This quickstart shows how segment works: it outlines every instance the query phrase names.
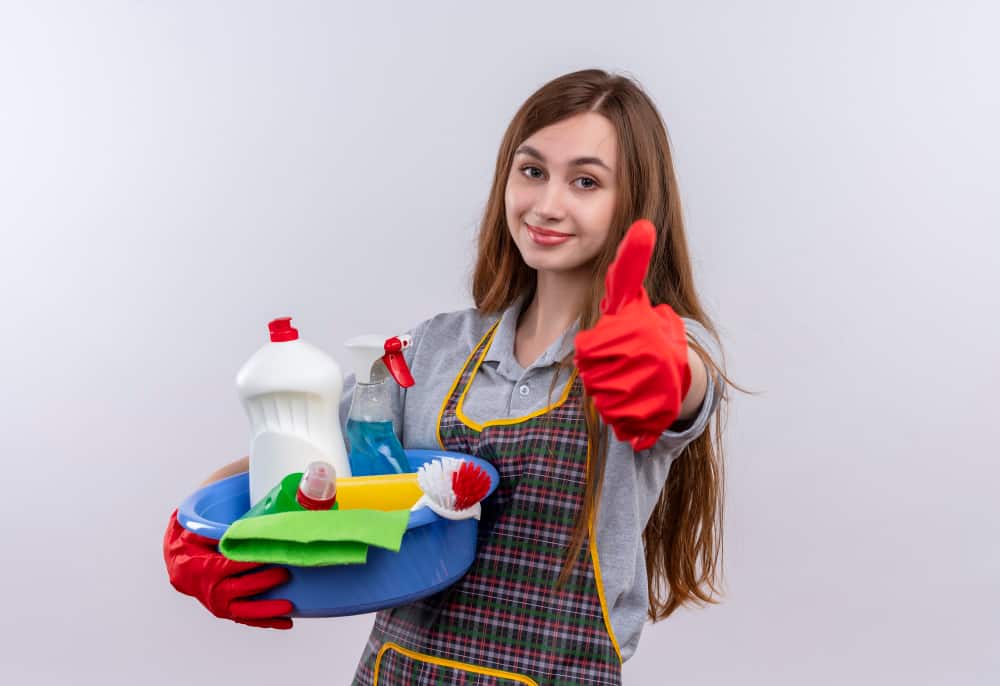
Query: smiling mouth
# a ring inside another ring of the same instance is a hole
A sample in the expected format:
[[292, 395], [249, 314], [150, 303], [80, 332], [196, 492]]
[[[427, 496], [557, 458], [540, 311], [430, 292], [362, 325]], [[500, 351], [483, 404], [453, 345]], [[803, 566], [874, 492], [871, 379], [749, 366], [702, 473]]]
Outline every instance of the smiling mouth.
[[564, 233], [551, 231], [540, 229], [529, 224], [525, 224], [526, 230], [531, 242], [535, 245], [545, 248], [552, 248], [563, 244], [573, 237], [573, 235]]
[[566, 238], [571, 236], [572, 234], [543, 229], [526, 223], [527, 228], [531, 231], [539, 235], [548, 237], [559, 238]]

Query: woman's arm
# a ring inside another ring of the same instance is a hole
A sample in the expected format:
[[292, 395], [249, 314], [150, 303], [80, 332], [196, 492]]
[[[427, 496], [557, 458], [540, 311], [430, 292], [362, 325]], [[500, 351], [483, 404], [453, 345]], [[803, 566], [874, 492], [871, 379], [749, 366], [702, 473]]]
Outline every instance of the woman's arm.
[[676, 422], [685, 422], [696, 416], [703, 402], [707, 388], [707, 373], [705, 364], [693, 347], [688, 346], [688, 361], [691, 373], [691, 384], [685, 396]]
[[222, 467], [211, 474], [200, 486], [204, 486], [234, 475], [249, 471], [249, 457], [245, 456], [237, 460]]

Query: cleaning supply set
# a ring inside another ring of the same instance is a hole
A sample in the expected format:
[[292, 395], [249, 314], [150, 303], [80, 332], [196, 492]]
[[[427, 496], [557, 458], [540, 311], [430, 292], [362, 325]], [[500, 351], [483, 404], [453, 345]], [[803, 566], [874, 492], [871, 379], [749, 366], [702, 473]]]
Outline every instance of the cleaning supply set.
[[393, 428], [392, 383], [406, 389], [415, 383], [402, 353], [412, 342], [409, 336], [359, 336], [345, 343], [357, 379], [346, 425], [347, 449], [337, 416], [344, 381], [338, 363], [324, 352], [301, 339], [287, 316], [269, 322], [270, 341], [248, 360], [237, 374], [237, 388], [251, 428], [249, 471], [208, 485], [189, 496], [178, 509], [177, 520], [183, 527], [209, 540], [218, 540], [218, 550], [230, 561], [279, 565], [289, 573], [289, 581], [258, 596], [262, 599], [289, 599], [294, 606], [289, 616], [314, 617], [355, 614], [398, 605], [435, 593], [460, 579], [475, 557], [480, 501], [498, 487], [499, 475], [486, 460], [448, 451], [404, 450]]

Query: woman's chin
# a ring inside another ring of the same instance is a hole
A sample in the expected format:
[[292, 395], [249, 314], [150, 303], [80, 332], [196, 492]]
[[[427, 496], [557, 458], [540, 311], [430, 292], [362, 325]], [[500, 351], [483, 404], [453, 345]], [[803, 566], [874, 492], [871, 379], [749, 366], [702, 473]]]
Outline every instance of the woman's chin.
[[557, 273], [571, 273], [590, 268], [590, 264], [593, 260], [593, 256], [588, 260], [585, 255], [579, 255], [580, 250], [566, 249], [573, 246], [556, 246], [548, 247], [538, 246], [529, 241], [524, 242], [515, 241], [522, 259], [527, 266], [536, 271], [543, 271]]
[[541, 257], [521, 254], [524, 260], [526, 265], [537, 272], [545, 272], [554, 274], [567, 275], [578, 273], [582, 271], [590, 272], [588, 265], [576, 261], [561, 259], [554, 259], [550, 256]]

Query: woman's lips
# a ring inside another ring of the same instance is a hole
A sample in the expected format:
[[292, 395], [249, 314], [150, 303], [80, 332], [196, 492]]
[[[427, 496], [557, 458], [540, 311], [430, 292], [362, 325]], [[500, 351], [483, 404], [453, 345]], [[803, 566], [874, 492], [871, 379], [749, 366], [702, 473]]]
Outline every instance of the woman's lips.
[[535, 227], [529, 224], [525, 224], [530, 238], [537, 244], [545, 246], [551, 246], [560, 244], [568, 240], [573, 235], [542, 229], [539, 227]]

